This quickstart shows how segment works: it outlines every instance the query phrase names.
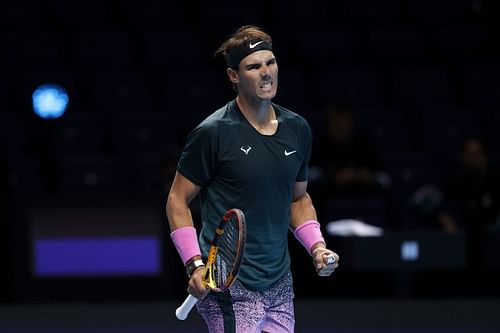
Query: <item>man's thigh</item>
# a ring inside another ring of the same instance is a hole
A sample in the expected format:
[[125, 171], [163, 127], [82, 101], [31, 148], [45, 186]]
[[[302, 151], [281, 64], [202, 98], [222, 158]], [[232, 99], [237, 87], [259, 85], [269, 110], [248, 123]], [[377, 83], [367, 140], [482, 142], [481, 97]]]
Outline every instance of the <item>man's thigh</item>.
[[247, 290], [236, 282], [231, 288], [229, 292], [220, 293], [212, 292], [199, 302], [197, 306], [200, 315], [204, 318], [210, 333], [246, 333], [261, 332], [259, 325], [265, 318], [265, 311], [259, 293]]
[[261, 322], [260, 327], [263, 331], [277, 333], [288, 333], [294, 331], [295, 323], [294, 305], [293, 301], [294, 297], [293, 288], [293, 280], [289, 271], [282, 279], [268, 290], [263, 293], [263, 302], [265, 306], [265, 312], [266, 314], [264, 320]]

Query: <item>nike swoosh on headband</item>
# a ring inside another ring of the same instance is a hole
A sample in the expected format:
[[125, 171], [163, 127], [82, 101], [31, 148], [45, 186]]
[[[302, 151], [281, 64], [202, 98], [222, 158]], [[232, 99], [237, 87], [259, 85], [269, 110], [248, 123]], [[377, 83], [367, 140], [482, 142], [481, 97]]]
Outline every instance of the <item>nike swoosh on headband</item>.
[[272, 51], [272, 44], [260, 39], [253, 39], [248, 41], [246, 41], [231, 49], [226, 57], [225, 56], [228, 67], [233, 68], [238, 68], [239, 65], [242, 59], [254, 52], [261, 50], [267, 50]]
[[252, 49], [254, 48], [261, 43], [265, 42], [262, 40], [258, 42], [254, 44], [253, 45], [250, 41], [249, 46], [249, 48]]

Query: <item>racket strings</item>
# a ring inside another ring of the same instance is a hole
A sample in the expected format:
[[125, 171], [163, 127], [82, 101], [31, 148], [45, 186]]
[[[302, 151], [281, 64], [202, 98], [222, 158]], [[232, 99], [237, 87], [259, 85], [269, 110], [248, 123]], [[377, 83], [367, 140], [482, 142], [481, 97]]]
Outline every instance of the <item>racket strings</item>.
[[219, 240], [219, 244], [217, 253], [215, 275], [216, 284], [221, 285], [225, 284], [228, 278], [233, 272], [234, 265], [236, 264], [237, 254], [239, 242], [239, 235], [238, 226], [237, 222], [230, 220], [232, 221], [227, 221], [227, 224], [224, 229], [224, 232]]

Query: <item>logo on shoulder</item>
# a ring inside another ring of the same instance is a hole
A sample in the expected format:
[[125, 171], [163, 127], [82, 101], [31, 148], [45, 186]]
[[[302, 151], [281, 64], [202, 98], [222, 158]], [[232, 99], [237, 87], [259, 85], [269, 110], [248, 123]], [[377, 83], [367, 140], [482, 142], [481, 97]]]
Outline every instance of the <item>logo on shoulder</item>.
[[297, 152], [295, 151], [297, 150], [289, 151], [285, 150], [284, 152], [285, 156], [289, 156]]
[[245, 153], [245, 155], [248, 155], [249, 151], [253, 148], [250, 146], [243, 146], [239, 149]]

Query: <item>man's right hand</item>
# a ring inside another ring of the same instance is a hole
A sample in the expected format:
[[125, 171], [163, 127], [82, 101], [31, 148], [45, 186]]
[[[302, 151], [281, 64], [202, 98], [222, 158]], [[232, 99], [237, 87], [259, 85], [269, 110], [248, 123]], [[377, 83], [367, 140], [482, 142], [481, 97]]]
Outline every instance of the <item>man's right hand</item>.
[[205, 266], [201, 266], [196, 269], [192, 274], [188, 285], [188, 292], [193, 296], [199, 299], [201, 299], [207, 295], [210, 290], [203, 281], [202, 277], [205, 270]]

